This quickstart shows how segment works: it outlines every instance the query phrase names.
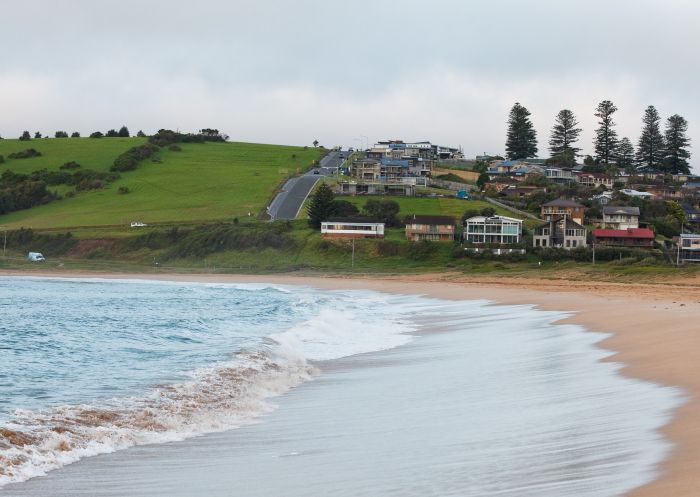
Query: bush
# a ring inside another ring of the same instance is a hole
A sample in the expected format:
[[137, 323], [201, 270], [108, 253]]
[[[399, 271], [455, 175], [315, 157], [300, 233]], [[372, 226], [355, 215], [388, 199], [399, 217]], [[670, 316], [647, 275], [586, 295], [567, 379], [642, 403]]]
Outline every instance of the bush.
[[410, 243], [408, 247], [408, 258], [415, 261], [425, 261], [429, 259], [437, 250], [437, 246], [433, 243], [426, 240], [415, 242]]
[[178, 152], [182, 151], [182, 149], [179, 145], [173, 144], [167, 147], [171, 151]]
[[386, 240], [382, 240], [377, 243], [377, 251], [379, 255], [384, 257], [395, 256], [399, 255], [401, 247], [400, 243], [396, 241]]
[[91, 138], [101, 138], [104, 136], [102, 132], [98, 131], [95, 131], [88, 136]]
[[60, 166], [59, 169], [64, 170], [78, 169], [81, 168], [80, 164], [74, 161], [69, 161]]
[[68, 138], [68, 133], [64, 131], [56, 131], [55, 134], [55, 138]]
[[69, 232], [58, 234], [37, 234], [32, 229], [22, 229], [7, 232], [7, 246], [16, 249], [23, 251], [39, 251], [48, 256], [62, 255], [70, 250], [77, 242]]
[[29, 148], [22, 151], [9, 154], [7, 158], [14, 159], [23, 159], [27, 158], [38, 157], [42, 155], [41, 153], [33, 148]]
[[80, 136], [81, 136], [79, 132], [76, 131], [71, 134], [71, 138], [80, 138]]
[[126, 186], [120, 186], [117, 191], [118, 194], [128, 194], [130, 191], [128, 187]]
[[0, 155], [0, 164], [4, 163], [5, 161], [5, 160], [4, 156]]
[[133, 170], [137, 168], [139, 162], [153, 155], [158, 149], [158, 147], [152, 144], [147, 143], [147, 144], [140, 145], [132, 148], [118, 156], [111, 167], [109, 171], [116, 171], [120, 172]]

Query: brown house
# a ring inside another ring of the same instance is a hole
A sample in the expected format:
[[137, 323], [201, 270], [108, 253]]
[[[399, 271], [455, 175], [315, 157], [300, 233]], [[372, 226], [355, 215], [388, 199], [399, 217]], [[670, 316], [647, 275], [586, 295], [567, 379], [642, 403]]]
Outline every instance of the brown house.
[[448, 216], [435, 216], [413, 215], [406, 219], [406, 229], [405, 227], [406, 239], [414, 241], [424, 240], [439, 241], [450, 241], [454, 240], [455, 234], [455, 218]]
[[549, 221], [557, 219], [561, 217], [568, 217], [580, 225], [584, 225], [584, 219], [585, 207], [577, 202], [565, 199], [558, 199], [541, 205], [541, 218], [546, 221]]

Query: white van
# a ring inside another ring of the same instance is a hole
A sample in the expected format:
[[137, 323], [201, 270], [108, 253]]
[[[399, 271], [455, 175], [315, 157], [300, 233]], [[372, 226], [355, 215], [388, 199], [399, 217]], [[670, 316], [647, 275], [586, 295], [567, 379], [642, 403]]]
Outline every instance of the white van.
[[46, 261], [44, 257], [41, 253], [37, 252], [29, 252], [27, 256], [27, 260], [33, 262], [41, 262]]

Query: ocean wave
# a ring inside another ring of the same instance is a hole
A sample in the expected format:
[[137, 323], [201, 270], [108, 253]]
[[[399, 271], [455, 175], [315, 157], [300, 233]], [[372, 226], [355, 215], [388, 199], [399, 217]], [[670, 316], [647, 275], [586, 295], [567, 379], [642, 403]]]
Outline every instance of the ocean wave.
[[0, 428], [0, 485], [27, 480], [87, 457], [108, 453], [138, 445], [178, 441], [207, 433], [232, 429], [254, 422], [259, 416], [274, 409], [271, 399], [313, 378], [319, 371], [314, 362], [396, 347], [411, 340], [409, 332], [413, 330], [409, 322], [396, 320], [383, 313], [369, 313], [364, 305], [356, 303], [345, 309], [323, 309], [315, 316], [284, 331], [269, 336], [250, 349], [236, 352], [229, 361], [189, 372], [189, 379], [180, 383], [156, 385], [144, 396], [107, 399], [79, 405], [66, 405], [44, 410], [17, 410], [10, 421]]

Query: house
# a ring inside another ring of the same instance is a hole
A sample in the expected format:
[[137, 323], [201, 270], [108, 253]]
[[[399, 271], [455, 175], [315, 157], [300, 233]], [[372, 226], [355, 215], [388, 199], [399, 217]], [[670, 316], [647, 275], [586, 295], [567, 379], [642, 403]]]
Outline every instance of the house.
[[494, 216], [490, 217], [482, 216], [477, 216], [469, 218], [465, 221], [463, 237], [464, 241], [476, 244], [489, 244], [510, 245], [520, 243], [522, 238], [522, 220], [503, 216]]
[[416, 185], [415, 178], [402, 178], [401, 181], [389, 182], [378, 180], [342, 181], [337, 184], [336, 193], [343, 195], [385, 195], [383, 194], [411, 196], [415, 195], [415, 189]]
[[582, 185], [593, 188], [598, 188], [596, 187], [602, 186], [607, 189], [613, 189], [613, 178], [607, 174], [603, 173], [587, 172], [578, 172], [576, 174], [577, 182]]
[[583, 226], [583, 223], [585, 210], [584, 206], [574, 201], [565, 199], [558, 199], [546, 203], [541, 206], [541, 218], [547, 221], [564, 216], [568, 217]]
[[650, 249], [654, 247], [654, 242], [655, 236], [653, 230], [642, 228], [630, 228], [625, 230], [603, 229], [597, 229], [592, 231], [594, 243], [599, 245], [617, 247], [639, 248]]
[[680, 262], [700, 262], [700, 235], [696, 234], [691, 234], [683, 233], [678, 237], [674, 238], [678, 248], [677, 257]]
[[640, 211], [639, 207], [610, 206], [608, 205], [603, 207], [603, 219], [602, 228], [618, 230], [625, 230], [631, 228], [639, 228], [639, 223]]
[[360, 159], [352, 162], [351, 167], [351, 172], [353, 177], [359, 180], [372, 181], [376, 181], [380, 179], [381, 175], [381, 168], [382, 166], [380, 161], [376, 159]]
[[321, 233], [324, 238], [383, 238], [384, 234], [385, 224], [368, 220], [353, 218], [348, 219], [334, 218], [321, 222]]
[[688, 204], [683, 204], [682, 207], [686, 215], [688, 223], [692, 224], [697, 226], [700, 222], [700, 210], [693, 206]]
[[569, 250], [574, 248], [583, 247], [587, 245], [586, 237], [587, 233], [585, 227], [566, 216], [557, 218], [553, 218], [545, 223], [536, 227], [533, 236], [533, 247], [546, 247], [563, 248]]
[[597, 203], [599, 205], [603, 206], [607, 205], [612, 201], [613, 195], [613, 191], [605, 191], [600, 194], [592, 196], [590, 200]]
[[569, 168], [549, 167], [545, 169], [545, 177], [550, 181], [557, 183], [568, 183], [577, 181], [577, 177], [573, 169]]
[[407, 219], [405, 229], [406, 239], [414, 241], [426, 240], [435, 241], [450, 241], [454, 240], [455, 234], [455, 219], [450, 216], [439, 216], [413, 215]]

